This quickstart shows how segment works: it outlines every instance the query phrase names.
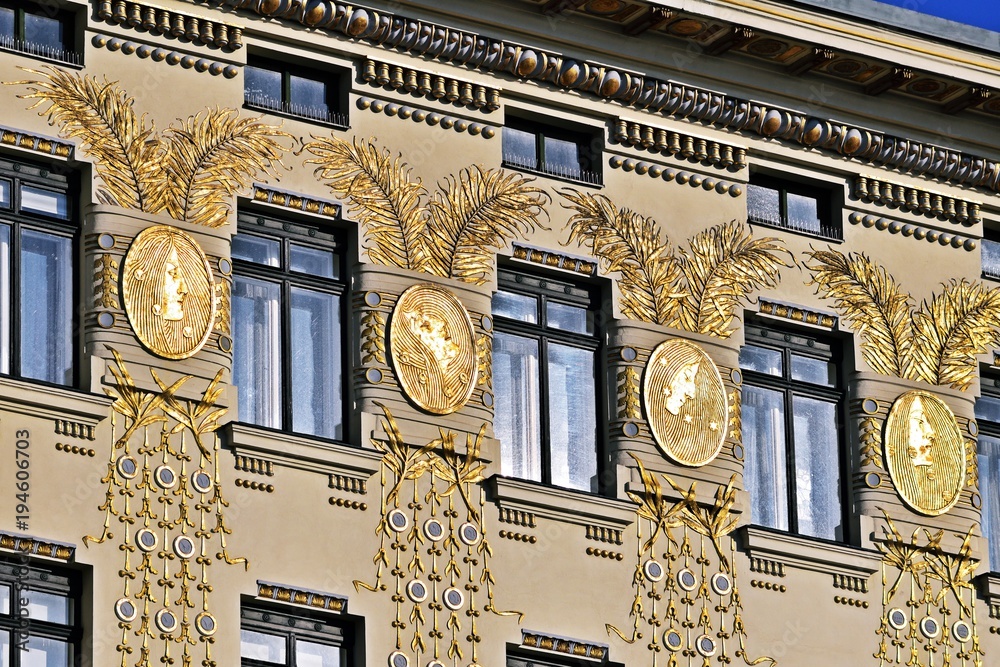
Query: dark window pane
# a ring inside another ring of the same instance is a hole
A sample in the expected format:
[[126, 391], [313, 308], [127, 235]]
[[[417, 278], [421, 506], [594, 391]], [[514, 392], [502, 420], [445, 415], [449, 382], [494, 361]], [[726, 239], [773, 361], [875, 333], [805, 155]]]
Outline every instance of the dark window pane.
[[799, 534], [836, 540], [841, 537], [840, 472], [838, 446], [839, 442], [835, 403], [797, 396], [792, 399], [795, 458], [796, 467], [795, 490]]
[[594, 356], [592, 351], [555, 344], [548, 344], [548, 395], [551, 483], [559, 486], [596, 492], [597, 454], [596, 382]]
[[341, 342], [340, 299], [334, 295], [293, 287], [291, 291], [291, 370], [292, 430], [329, 438], [342, 438], [343, 405], [340, 389], [342, 382], [341, 362], [342, 358]]
[[26, 12], [24, 16], [25, 24], [24, 28], [25, 32], [24, 39], [30, 45], [42, 48], [41, 54], [56, 56], [65, 48], [64, 26], [62, 22], [57, 18], [33, 14]]
[[11, 228], [7, 225], [0, 224], [0, 373], [10, 373], [11, 338], [11, 270], [10, 266], [11, 250], [10, 238]]
[[536, 340], [497, 331], [493, 341], [495, 405], [494, 431], [501, 444], [501, 472], [505, 475], [538, 481], [542, 480], [541, 447], [540, 435], [541, 429], [539, 374], [539, 348]]
[[495, 317], [503, 317], [520, 321], [532, 323], [538, 323], [538, 301], [536, 297], [507, 292], [499, 291], [492, 297], [492, 312]]
[[250, 103], [270, 108], [280, 107], [283, 100], [282, 87], [282, 72], [248, 65], [244, 69], [244, 82], [245, 100]]
[[776, 376], [781, 376], [783, 372], [782, 351], [750, 345], [745, 345], [741, 350], [739, 356], [739, 364], [740, 368]]
[[325, 119], [329, 114], [327, 84], [322, 81], [294, 75], [289, 76], [290, 95], [289, 102], [289, 112], [314, 118]]
[[342, 648], [300, 640], [296, 640], [295, 645], [297, 667], [340, 667], [342, 663]]
[[249, 630], [241, 629], [240, 637], [241, 641], [241, 657], [250, 659], [278, 664], [286, 664], [286, 641], [285, 637]]
[[507, 127], [502, 130], [502, 148], [504, 160], [518, 166], [536, 169], [538, 165], [537, 137], [534, 133]]
[[820, 224], [817, 198], [786, 192], [787, 220], [788, 226], [797, 229], [820, 233]]
[[280, 385], [279, 344], [280, 290], [279, 285], [260, 280], [235, 276], [232, 301], [233, 320], [236, 324], [233, 328], [233, 379], [238, 388], [239, 404], [239, 417], [241, 421], [276, 428], [280, 427]]
[[1000, 571], [1000, 439], [981, 434], [977, 442], [980, 490], [982, 501], [982, 528], [984, 539], [988, 542], [989, 564], [988, 571]]
[[0, 179], [0, 207], [6, 208], [10, 208], [11, 202], [11, 197], [12, 185], [11, 181]]
[[548, 301], [547, 305], [546, 322], [549, 327], [586, 334], [594, 333], [593, 313], [586, 308]]
[[749, 184], [747, 188], [747, 197], [748, 215], [752, 221], [758, 221], [774, 225], [782, 225], [780, 206], [780, 190], [753, 184]]
[[23, 655], [21, 664], [25, 666], [52, 667], [71, 667], [72, 651], [70, 645], [63, 641], [35, 636], [31, 636], [27, 642], [28, 652]]
[[791, 359], [791, 376], [793, 380], [828, 386], [836, 386], [836, 365], [828, 361], [792, 354]]
[[975, 414], [976, 418], [993, 422], [1000, 424], [1000, 398], [986, 395], [982, 395], [975, 403]]
[[314, 276], [334, 279], [338, 278], [336, 258], [335, 254], [330, 250], [303, 246], [292, 243], [290, 247], [290, 270]]
[[582, 175], [580, 147], [576, 142], [545, 137], [544, 146], [545, 169], [559, 175], [572, 178], [578, 178]]
[[15, 37], [15, 13], [13, 9], [5, 7], [0, 7], [0, 38], [3, 38], [0, 44], [10, 45], [10, 41]]
[[744, 485], [751, 499], [752, 521], [756, 524], [784, 530], [789, 528], [788, 496], [786, 458], [785, 419], [783, 396], [780, 392], [752, 386], [745, 386], [742, 395], [742, 432], [745, 450]]
[[249, 261], [267, 266], [276, 267], [280, 266], [280, 242], [276, 240], [263, 238], [246, 234], [238, 234], [233, 237], [231, 248], [231, 254], [233, 259]]
[[68, 209], [68, 198], [66, 193], [49, 190], [28, 185], [21, 185], [21, 210], [65, 219], [69, 218]]
[[987, 239], [982, 239], [981, 246], [981, 253], [982, 271], [986, 276], [1000, 279], [1000, 242]]
[[21, 282], [20, 333], [21, 348], [20, 371], [23, 377], [63, 384], [71, 384], [73, 351], [72, 328], [73, 298], [72, 239], [24, 229], [21, 234], [21, 261], [20, 278]]

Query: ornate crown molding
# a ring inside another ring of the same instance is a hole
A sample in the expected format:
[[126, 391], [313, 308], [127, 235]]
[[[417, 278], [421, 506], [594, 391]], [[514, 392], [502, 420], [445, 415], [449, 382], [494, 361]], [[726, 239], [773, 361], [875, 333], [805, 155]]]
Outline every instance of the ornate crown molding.
[[642, 123], [634, 122], [619, 118], [612, 127], [611, 136], [612, 140], [620, 144], [644, 149], [709, 166], [724, 168], [734, 171], [746, 168], [747, 149]]
[[101, 0], [97, 12], [97, 17], [111, 24], [116, 24], [127, 28], [140, 29], [152, 34], [167, 36], [184, 39], [196, 44], [218, 47], [230, 51], [242, 48], [242, 28], [205, 19], [139, 2], [128, 0]]
[[267, 599], [336, 612], [342, 612], [346, 610], [348, 598], [341, 596], [267, 582], [258, 580], [257, 582], [258, 590], [257, 597]]
[[393, 64], [368, 58], [363, 61], [361, 69], [361, 78], [372, 86], [407, 93], [416, 93], [428, 99], [491, 112], [500, 108], [500, 89], [486, 86], [405, 66]]
[[1000, 191], [1000, 164], [986, 158], [845, 123], [833, 121], [676, 82], [666, 81], [627, 70], [585, 61], [464, 30], [330, 0], [311, 2], [274, 3], [263, 0], [208, 0], [214, 4], [250, 11], [264, 17], [289, 19], [311, 28], [319, 28], [372, 44], [488, 72], [496, 72], [618, 102], [632, 108], [771, 139], [779, 139], [875, 165], [959, 184]]
[[73, 154], [73, 144], [48, 137], [15, 129], [0, 126], [0, 144], [27, 150], [42, 154], [65, 158], [70, 158]]
[[899, 209], [918, 215], [923, 215], [965, 226], [972, 226], [982, 222], [981, 203], [959, 199], [930, 191], [903, 185], [864, 175], [854, 177], [853, 186], [853, 193], [856, 198], [865, 202], [879, 204]]
[[72, 560], [75, 554], [76, 547], [70, 544], [48, 541], [37, 538], [5, 532], [0, 532], [0, 549], [17, 551], [23, 553], [48, 557], [66, 561]]
[[575, 656], [603, 660], [607, 657], [608, 645], [581, 640], [561, 637], [528, 630], [522, 630], [522, 646], [527, 647], [544, 649]]
[[254, 183], [251, 199], [255, 202], [271, 204], [276, 206], [319, 215], [332, 218], [339, 218], [341, 211], [341, 207], [338, 203], [272, 187], [264, 184]]
[[830, 329], [834, 328], [837, 324], [838, 319], [836, 315], [829, 313], [807, 309], [774, 301], [759, 299], [759, 312], [763, 314]]
[[513, 258], [553, 268], [557, 268], [590, 276], [596, 275], [597, 263], [587, 260], [515, 243], [513, 247]]

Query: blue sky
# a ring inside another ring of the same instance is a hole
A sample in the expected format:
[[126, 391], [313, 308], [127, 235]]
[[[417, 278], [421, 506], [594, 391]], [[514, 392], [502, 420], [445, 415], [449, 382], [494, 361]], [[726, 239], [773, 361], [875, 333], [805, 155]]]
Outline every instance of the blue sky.
[[1000, 12], [997, 12], [998, 6], [997, 0], [878, 0], [886, 4], [901, 7], [967, 24], [1000, 32]]

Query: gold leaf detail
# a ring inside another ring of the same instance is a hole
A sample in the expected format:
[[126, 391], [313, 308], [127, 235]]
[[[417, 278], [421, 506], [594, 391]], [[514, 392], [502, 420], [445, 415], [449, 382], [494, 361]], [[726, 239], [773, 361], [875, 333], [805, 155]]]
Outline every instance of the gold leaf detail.
[[361, 363], [365, 364], [374, 361], [382, 364], [386, 364], [385, 347], [385, 328], [386, 322], [385, 317], [382, 313], [372, 310], [368, 310], [363, 313], [361, 320], [362, 326], [362, 336], [364, 340], [362, 344], [362, 358]]
[[117, 279], [118, 264], [110, 254], [103, 254], [94, 262], [95, 272], [95, 282], [94, 293], [98, 297], [98, 306], [105, 308], [119, 308]]
[[861, 467], [872, 466], [883, 469], [881, 439], [880, 437], [881, 429], [877, 420], [873, 417], [868, 417], [863, 420], [861, 424]]
[[619, 397], [617, 401], [618, 409], [618, 418], [631, 419], [637, 419], [641, 418], [639, 382], [639, 372], [634, 366], [628, 366], [617, 374]]
[[477, 341], [478, 375], [478, 384], [485, 386], [488, 390], [492, 390], [493, 386], [492, 381], [492, 340], [490, 336], [485, 334], [481, 334]]

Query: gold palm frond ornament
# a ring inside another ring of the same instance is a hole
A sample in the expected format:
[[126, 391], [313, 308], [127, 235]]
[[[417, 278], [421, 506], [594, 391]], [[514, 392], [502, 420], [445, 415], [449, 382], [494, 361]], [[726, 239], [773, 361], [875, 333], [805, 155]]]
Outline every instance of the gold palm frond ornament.
[[792, 266], [781, 257], [789, 251], [775, 238], [754, 238], [745, 223], [732, 221], [711, 227], [692, 238], [687, 249], [675, 251], [655, 220], [625, 208], [619, 208], [607, 197], [567, 189], [560, 193], [569, 203], [563, 206], [574, 211], [567, 225], [571, 232], [565, 244], [575, 242], [587, 248], [602, 261], [607, 272], [618, 272], [622, 312], [625, 317], [723, 338], [730, 337], [738, 305], [756, 289], [775, 287], [780, 279], [780, 268]]
[[810, 284], [816, 286], [817, 293], [834, 301], [834, 308], [848, 320], [861, 337], [863, 358], [872, 369], [881, 374], [938, 385], [947, 385], [965, 391], [974, 380], [976, 373], [976, 356], [1000, 344], [1000, 289], [963, 279], [943, 283], [941, 292], [915, 307], [912, 297], [899, 286], [885, 268], [861, 253], [844, 254], [833, 250], [814, 250], [808, 254], [813, 263], [805, 265], [813, 274]]
[[541, 222], [549, 197], [540, 189], [531, 185], [532, 179], [503, 171], [471, 166], [447, 178], [431, 196], [418, 178], [414, 181], [407, 163], [387, 149], [380, 149], [370, 140], [345, 141], [336, 137], [315, 137], [302, 149], [313, 155], [305, 163], [318, 165], [314, 172], [338, 197], [349, 203], [350, 211], [362, 225], [369, 243], [366, 253], [374, 263], [408, 269], [476, 284], [484, 284], [493, 271], [494, 252], [506, 246], [511, 239], [525, 236], [544, 226]]
[[134, 99], [116, 83], [47, 66], [42, 70], [24, 69], [42, 79], [9, 82], [28, 87], [29, 92], [19, 97], [35, 101], [29, 109], [41, 108], [38, 114], [46, 117], [51, 125], [58, 126], [62, 137], [79, 140], [95, 163], [103, 184], [97, 191], [100, 202], [149, 213], [166, 213], [175, 219], [210, 227], [217, 227], [226, 224], [231, 207], [228, 200], [261, 174], [275, 175], [283, 153], [291, 149], [285, 142], [291, 135], [256, 118], [243, 118], [233, 109], [207, 109], [158, 135], [145, 114], [137, 115], [134, 108]]

